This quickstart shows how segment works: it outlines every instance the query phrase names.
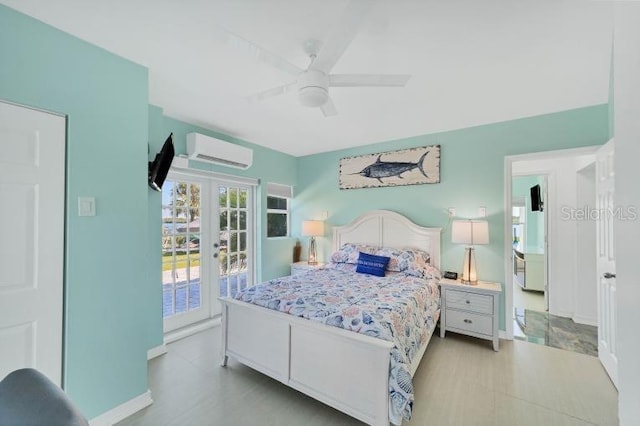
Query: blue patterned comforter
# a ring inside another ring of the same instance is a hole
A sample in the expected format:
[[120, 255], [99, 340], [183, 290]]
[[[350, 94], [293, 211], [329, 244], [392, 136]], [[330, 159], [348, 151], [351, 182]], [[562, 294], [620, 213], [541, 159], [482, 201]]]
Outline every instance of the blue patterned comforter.
[[332, 264], [327, 267], [302, 274], [275, 279], [245, 289], [236, 295], [236, 299], [318, 322], [375, 337], [395, 343], [391, 353], [389, 384], [390, 421], [398, 426], [404, 418], [411, 419], [413, 396], [411, 365], [414, 357], [429, 337], [439, 317], [439, 291], [436, 277], [419, 278], [401, 273], [389, 273], [384, 277], [376, 277], [355, 272], [355, 264]]

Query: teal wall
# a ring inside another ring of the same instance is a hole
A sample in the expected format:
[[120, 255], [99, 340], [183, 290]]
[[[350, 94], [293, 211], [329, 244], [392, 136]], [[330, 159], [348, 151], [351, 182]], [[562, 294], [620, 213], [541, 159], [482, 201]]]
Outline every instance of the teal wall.
[[[331, 235], [331, 225], [344, 225], [370, 209], [387, 209], [401, 213], [420, 225], [443, 227], [442, 269], [456, 271], [461, 267], [464, 247], [451, 244], [450, 224], [446, 212], [446, 207], [455, 207], [460, 218], [475, 218], [479, 206], [486, 206], [490, 230], [490, 245], [476, 247], [479, 276], [483, 279], [504, 282], [504, 156], [601, 144], [608, 139], [608, 106], [604, 104], [596, 106], [493, 124], [385, 142], [356, 148], [300, 157], [298, 163], [298, 184], [296, 188], [293, 229], [300, 229], [301, 220], [319, 217], [324, 210], [328, 212], [328, 229], [326, 235]], [[421, 146], [432, 144], [441, 144], [440, 184], [349, 190], [338, 190], [338, 162], [343, 157]], [[318, 239], [325, 260], [330, 252], [330, 238]], [[503, 296], [500, 328], [505, 329], [504, 300]]]
[[534, 211], [531, 210], [531, 205], [530, 188], [536, 184], [540, 185], [544, 194], [544, 176], [517, 176], [512, 179], [512, 196], [524, 199], [526, 204], [525, 228], [526, 236], [525, 241], [527, 250], [540, 249], [544, 247], [544, 212]]
[[[148, 192], [146, 184], [148, 93], [147, 69], [0, 5], [0, 98], [64, 114], [68, 116], [65, 234], [65, 330], [63, 380], [65, 389], [87, 417], [91, 418], [147, 391], [147, 323], [149, 300], [148, 296], [146, 243], [148, 239], [147, 216]], [[96, 217], [77, 217], [77, 196], [95, 196], [97, 212]]]
[[[147, 222], [148, 231], [147, 262], [146, 274], [149, 291], [148, 295], [151, 306], [150, 314], [146, 317], [148, 334], [148, 348], [150, 349], [163, 344], [162, 292], [161, 251], [162, 243], [161, 222], [161, 193], [148, 189]], [[152, 161], [161, 148], [168, 135], [164, 131], [163, 123], [164, 119], [162, 108], [150, 105], [148, 116], [148, 160]]]

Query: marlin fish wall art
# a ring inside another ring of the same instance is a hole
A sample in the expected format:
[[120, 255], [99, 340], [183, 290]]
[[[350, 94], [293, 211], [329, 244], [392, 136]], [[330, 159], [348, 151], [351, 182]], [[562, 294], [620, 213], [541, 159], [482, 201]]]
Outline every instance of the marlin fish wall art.
[[440, 145], [430, 145], [421, 147], [359, 156], [342, 158], [340, 162], [339, 181], [340, 189], [349, 189], [424, 184], [439, 183]]

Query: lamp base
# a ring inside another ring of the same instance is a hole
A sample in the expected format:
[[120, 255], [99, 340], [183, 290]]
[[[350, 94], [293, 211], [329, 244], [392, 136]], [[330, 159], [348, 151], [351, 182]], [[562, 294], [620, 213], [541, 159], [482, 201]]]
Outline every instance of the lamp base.
[[464, 258], [461, 281], [462, 284], [469, 285], [473, 286], [478, 284], [477, 278], [477, 274], [474, 249], [471, 247], [467, 247], [465, 250], [465, 254]]
[[315, 265], [319, 262], [317, 262], [316, 243], [315, 238], [313, 235], [310, 240], [309, 250], [308, 257], [308, 262], [306, 262], [310, 265]]

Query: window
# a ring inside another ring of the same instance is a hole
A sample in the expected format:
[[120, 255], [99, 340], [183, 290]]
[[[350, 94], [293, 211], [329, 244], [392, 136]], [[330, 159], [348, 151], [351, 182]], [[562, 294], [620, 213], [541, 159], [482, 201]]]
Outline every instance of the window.
[[285, 237], [289, 236], [289, 209], [290, 199], [292, 195], [292, 186], [271, 183], [267, 183], [267, 238], [280, 237]]

